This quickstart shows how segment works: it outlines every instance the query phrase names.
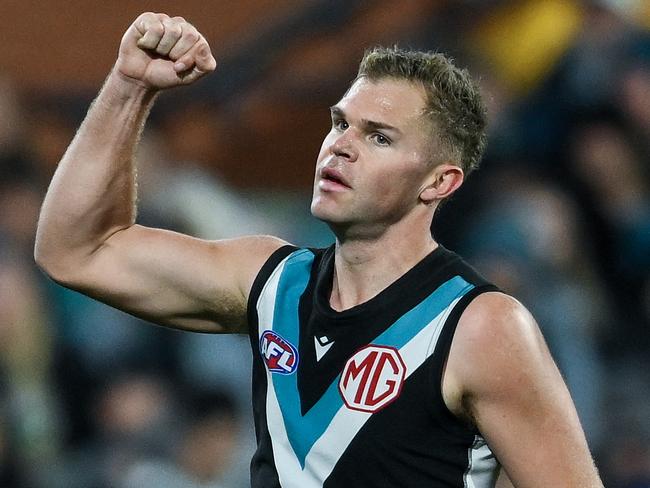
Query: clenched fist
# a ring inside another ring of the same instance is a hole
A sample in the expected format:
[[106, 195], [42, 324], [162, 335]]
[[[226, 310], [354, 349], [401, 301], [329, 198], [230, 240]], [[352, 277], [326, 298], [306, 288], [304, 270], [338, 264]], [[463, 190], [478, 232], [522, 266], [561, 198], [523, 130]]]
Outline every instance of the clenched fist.
[[140, 15], [126, 31], [121, 42], [116, 68], [121, 75], [143, 84], [148, 88], [156, 90], [189, 84], [215, 69], [216, 63], [207, 42], [194, 26], [181, 17], [170, 17], [165, 14], [148, 12]]

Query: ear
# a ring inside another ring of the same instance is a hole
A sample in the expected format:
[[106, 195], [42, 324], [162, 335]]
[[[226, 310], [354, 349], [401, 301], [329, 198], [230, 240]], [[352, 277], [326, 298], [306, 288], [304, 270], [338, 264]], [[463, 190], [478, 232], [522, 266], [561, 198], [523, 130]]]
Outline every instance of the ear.
[[436, 166], [432, 171], [425, 186], [421, 189], [419, 197], [422, 202], [428, 205], [443, 200], [455, 192], [462, 184], [464, 180], [464, 174], [462, 170], [459, 166], [447, 163], [443, 163]]

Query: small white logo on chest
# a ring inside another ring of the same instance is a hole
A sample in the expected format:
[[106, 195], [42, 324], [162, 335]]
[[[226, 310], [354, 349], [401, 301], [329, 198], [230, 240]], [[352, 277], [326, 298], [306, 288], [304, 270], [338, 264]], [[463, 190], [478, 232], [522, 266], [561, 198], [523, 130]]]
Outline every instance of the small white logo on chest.
[[326, 336], [322, 336], [320, 337], [314, 337], [315, 350], [316, 354], [316, 361], [318, 362], [324, 356], [334, 343], [334, 341], [332, 341]]

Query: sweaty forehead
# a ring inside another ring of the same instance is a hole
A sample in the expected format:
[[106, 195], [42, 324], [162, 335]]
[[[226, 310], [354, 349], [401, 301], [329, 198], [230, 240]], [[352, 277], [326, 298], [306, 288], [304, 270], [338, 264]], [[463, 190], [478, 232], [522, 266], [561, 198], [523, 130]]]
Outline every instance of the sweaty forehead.
[[[425, 105], [425, 95], [424, 88], [417, 84], [406, 81], [387, 78], [375, 81], [362, 77], [357, 79], [337, 105], [347, 113], [353, 112], [360, 117], [366, 119], [396, 123], [401, 122], [406, 123], [420, 118], [424, 111]], [[391, 120], [383, 120], [387, 118]]]

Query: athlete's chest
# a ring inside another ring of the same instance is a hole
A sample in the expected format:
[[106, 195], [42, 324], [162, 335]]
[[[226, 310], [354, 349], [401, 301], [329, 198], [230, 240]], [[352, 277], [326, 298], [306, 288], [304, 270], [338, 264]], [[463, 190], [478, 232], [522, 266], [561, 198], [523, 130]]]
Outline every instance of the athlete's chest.
[[[444, 325], [447, 311], [454, 301], [449, 299], [447, 291], [444, 287], [407, 310], [401, 310], [397, 307], [383, 313], [358, 313], [350, 320], [341, 321], [321, 313], [308, 292], [293, 302], [293, 313], [285, 315], [274, 314], [271, 323], [261, 322], [260, 344], [259, 351], [272, 384], [280, 386], [280, 395], [291, 393], [291, 399], [299, 405], [300, 414], [304, 415], [330, 395], [335, 396], [344, 408], [374, 414], [398, 400], [409, 375], [421, 367], [434, 351], [437, 338]], [[448, 285], [456, 296], [467, 288], [467, 283], [456, 280]], [[288, 311], [291, 307], [281, 303], [280, 307]], [[278, 297], [279, 303], [285, 299]]]
[[257, 303], [260, 364], [264, 365], [270, 387], [279, 387], [278, 396], [289, 395], [303, 416], [330, 394], [337, 397], [344, 407], [365, 412], [376, 413], [399, 398], [404, 384], [410, 374], [422, 365], [432, 353], [449, 311], [461, 296], [474, 287], [458, 275], [433, 277], [425, 272], [427, 267], [421, 265], [370, 301], [345, 312], [336, 312], [329, 307], [328, 291], [331, 287], [332, 260], [316, 261], [312, 253], [299, 251], [290, 256], [272, 275]]

